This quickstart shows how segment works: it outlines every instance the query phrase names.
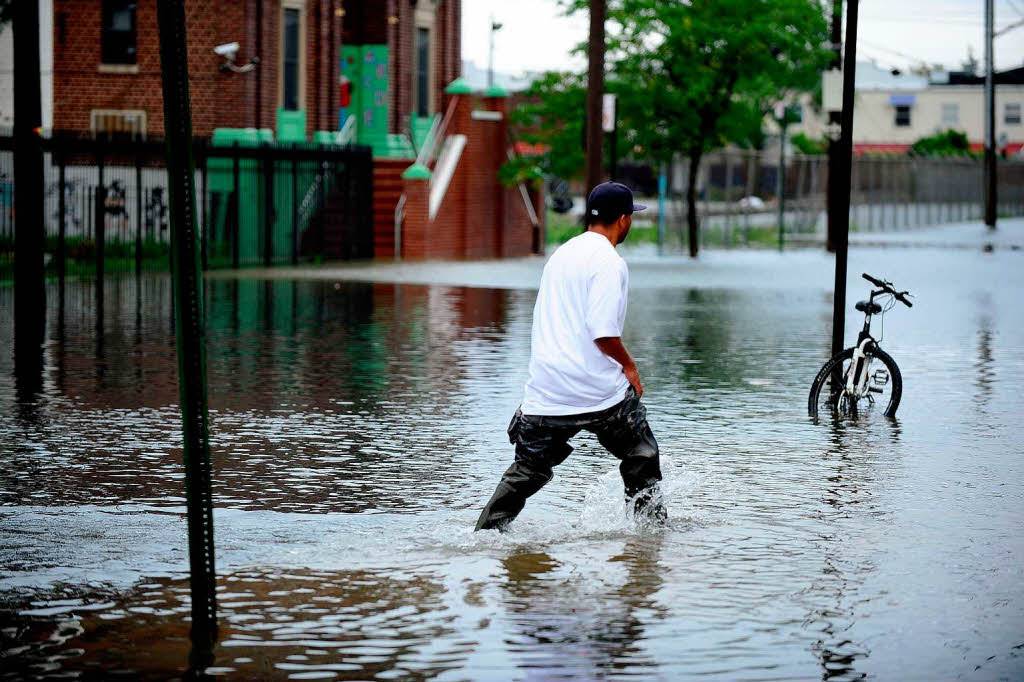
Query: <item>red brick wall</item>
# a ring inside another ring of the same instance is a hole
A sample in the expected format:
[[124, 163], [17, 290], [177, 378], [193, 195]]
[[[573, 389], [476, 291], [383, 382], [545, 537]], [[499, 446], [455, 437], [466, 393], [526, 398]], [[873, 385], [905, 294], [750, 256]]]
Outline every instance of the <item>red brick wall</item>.
[[[186, 0], [193, 134], [207, 137], [215, 127], [275, 127], [279, 93], [278, 77], [280, 2], [273, 0], [250, 0], [246, 2]], [[159, 49], [155, 2], [137, 4], [137, 74], [112, 74], [99, 72], [101, 4], [94, 0], [54, 0], [54, 128], [73, 130], [89, 130], [91, 109], [141, 109], [147, 112], [147, 132], [153, 136], [164, 134]], [[307, 113], [307, 131], [336, 128], [336, 44], [341, 34], [341, 18], [334, 15], [341, 0], [309, 0], [306, 12], [306, 40], [305, 105]], [[234, 41], [241, 43], [237, 61], [244, 64], [258, 52], [257, 16], [261, 14], [262, 31], [261, 65], [248, 74], [225, 73], [218, 70], [223, 59], [212, 52], [213, 46]]]
[[[506, 159], [507, 137], [507, 120], [493, 121], [472, 119], [471, 113], [475, 108], [504, 112], [506, 101], [499, 98], [482, 101], [471, 96], [459, 96], [449, 133], [467, 135], [467, 142], [439, 210], [434, 220], [429, 220], [427, 182], [407, 180], [405, 184], [407, 199], [403, 229], [403, 258], [412, 260], [425, 259], [476, 259], [527, 256], [533, 251], [534, 229], [518, 188], [505, 188], [498, 182], [498, 169]], [[543, 194], [539, 190], [531, 195], [535, 207], [543, 207]], [[538, 217], [543, 220], [543, 211], [538, 211]]]

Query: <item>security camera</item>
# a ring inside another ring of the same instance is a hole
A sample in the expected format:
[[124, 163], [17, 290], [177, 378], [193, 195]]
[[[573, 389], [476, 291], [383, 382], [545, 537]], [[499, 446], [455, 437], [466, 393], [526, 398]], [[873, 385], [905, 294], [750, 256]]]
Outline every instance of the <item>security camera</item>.
[[232, 42], [219, 45], [213, 48], [214, 52], [218, 55], [224, 58], [230, 62], [234, 62], [240, 46], [238, 42]]

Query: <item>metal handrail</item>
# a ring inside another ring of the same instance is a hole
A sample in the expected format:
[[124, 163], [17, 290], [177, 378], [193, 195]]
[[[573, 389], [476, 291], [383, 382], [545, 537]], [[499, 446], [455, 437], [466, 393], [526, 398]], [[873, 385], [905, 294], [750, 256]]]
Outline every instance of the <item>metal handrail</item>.
[[416, 160], [419, 163], [428, 166], [436, 160], [441, 144], [447, 133], [447, 129], [452, 119], [453, 118], [458, 96], [453, 96], [450, 101], [444, 117], [437, 126], [437, 130], [435, 132], [432, 125], [432, 134], [423, 146]]
[[401, 228], [404, 217], [404, 208], [407, 199], [406, 194], [403, 193], [398, 200], [395, 211], [394, 224], [394, 260], [397, 261], [401, 260], [401, 241], [402, 233]]
[[349, 144], [354, 137], [356, 118], [355, 114], [350, 114], [346, 120], [338, 134], [337, 140], [340, 145]]
[[[539, 219], [532, 203], [529, 199], [528, 193], [524, 183], [518, 180], [517, 185], [524, 203], [528, 216], [534, 228], [539, 228]], [[507, 149], [507, 156], [510, 161], [515, 159], [515, 154], [511, 147]]]

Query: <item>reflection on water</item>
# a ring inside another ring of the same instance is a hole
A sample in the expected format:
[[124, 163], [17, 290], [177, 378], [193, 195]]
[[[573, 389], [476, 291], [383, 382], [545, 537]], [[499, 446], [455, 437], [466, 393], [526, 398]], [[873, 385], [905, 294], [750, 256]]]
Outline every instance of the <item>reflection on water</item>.
[[[1024, 469], [1018, 389], [1024, 379], [1024, 327], [1011, 288], [985, 285], [994, 262], [956, 263], [976, 289], [956, 284], [931, 262], [912, 272], [921, 298], [911, 314], [887, 318], [884, 345], [900, 364], [906, 385], [899, 422], [869, 419], [811, 424], [803, 411], [808, 383], [827, 352], [831, 301], [814, 290], [647, 287], [632, 291], [626, 339], [645, 377], [650, 421], [665, 454], [671, 525], [659, 530], [633, 527], [623, 518], [616, 462], [588, 435], [507, 535], [470, 532], [477, 513], [512, 454], [503, 431], [519, 401], [528, 353], [533, 291], [361, 283], [219, 280], [208, 282], [207, 305], [221, 633], [204, 673], [234, 678], [355, 679], [812, 679], [1021, 677]], [[169, 280], [157, 277], [105, 283], [102, 316], [95, 313], [97, 293], [88, 283], [52, 289], [44, 350], [36, 363], [0, 352], [0, 679], [126, 676], [136, 680], [184, 677], [189, 669], [187, 562]], [[11, 319], [12, 292], [0, 289], [0, 316]], [[2, 325], [0, 347], [12, 349], [13, 331]], [[1015, 260], [999, 277], [1020, 280]]]

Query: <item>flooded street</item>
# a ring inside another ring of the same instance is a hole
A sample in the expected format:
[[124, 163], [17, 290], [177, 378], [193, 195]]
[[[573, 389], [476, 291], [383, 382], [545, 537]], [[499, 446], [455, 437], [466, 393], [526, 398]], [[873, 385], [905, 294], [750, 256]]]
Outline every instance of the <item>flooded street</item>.
[[[869, 289], [860, 272], [885, 277], [918, 296], [912, 310], [898, 305], [873, 331], [903, 371], [903, 399], [896, 422], [869, 413], [852, 422], [809, 421], [806, 392], [830, 350], [833, 260], [819, 251], [708, 253], [698, 263], [637, 252], [630, 258], [631, 288], [624, 340], [639, 364], [651, 426], [661, 446], [671, 524], [662, 529], [638, 527], [624, 517], [618, 462], [586, 434], [506, 535], [471, 531], [478, 514], [513, 455], [504, 430], [520, 401], [527, 368], [532, 308], [542, 260], [467, 266], [473, 287], [459, 286], [459, 272], [436, 271], [423, 283], [217, 278], [206, 281], [220, 636], [208, 674], [237, 679], [430, 679], [451, 680], [658, 679], [788, 680], [931, 679], [1020, 680], [1024, 675], [1024, 302], [1024, 252], [894, 248], [851, 251], [846, 339], [851, 343], [863, 319], [852, 307]], [[12, 360], [13, 291], [0, 288], [0, 679], [170, 679], [188, 671], [188, 564], [170, 279], [109, 279], [102, 318], [95, 313], [93, 284], [70, 281], [62, 298], [52, 285], [41, 391], [26, 392]]]

